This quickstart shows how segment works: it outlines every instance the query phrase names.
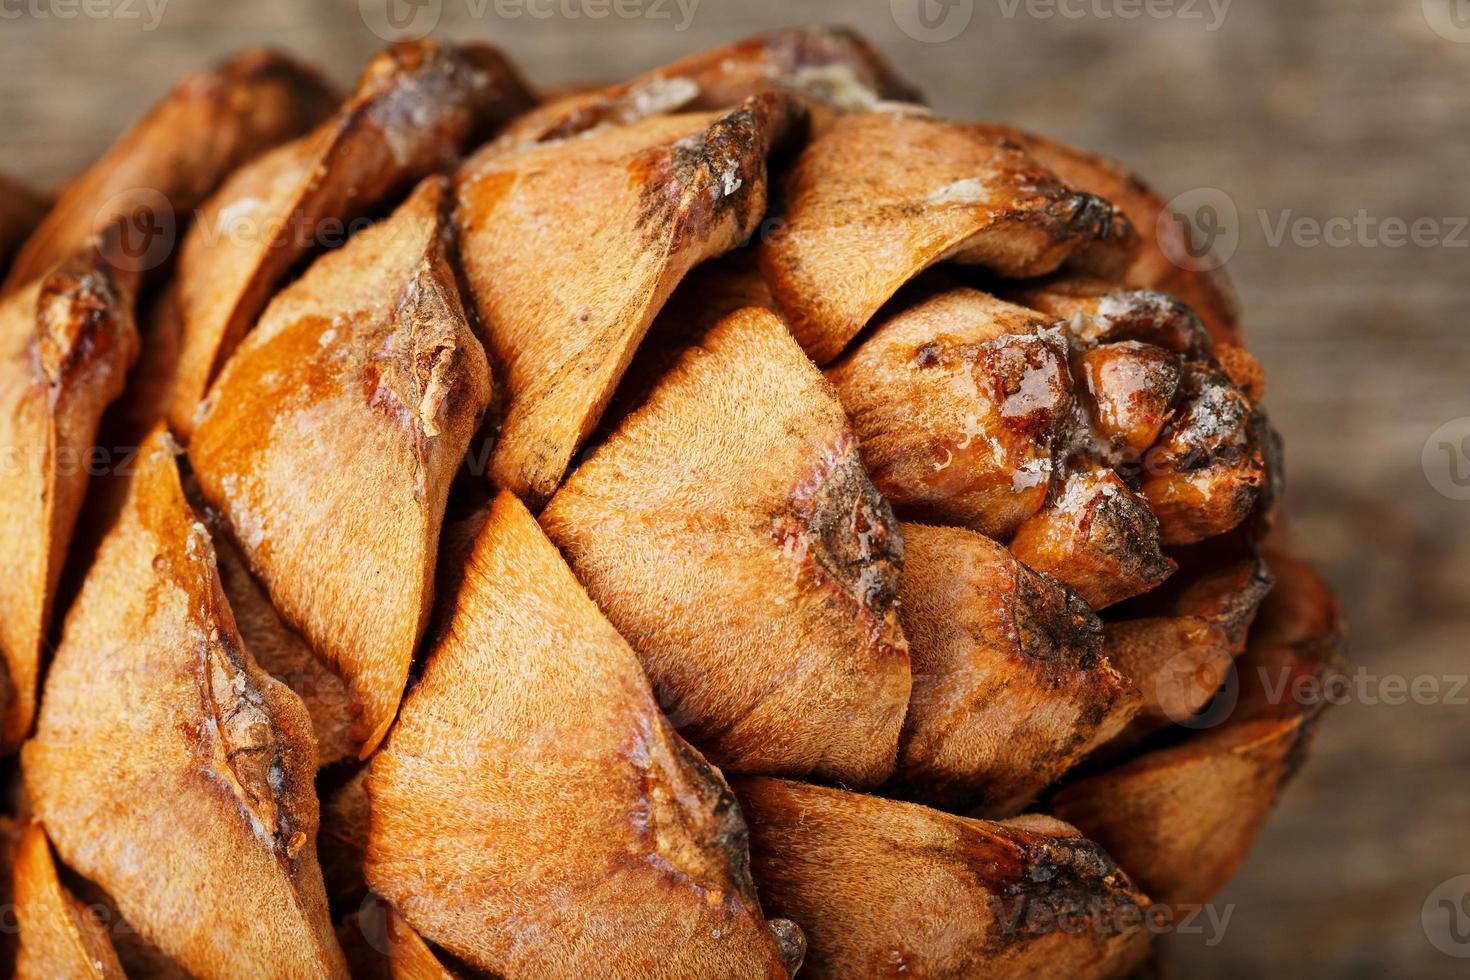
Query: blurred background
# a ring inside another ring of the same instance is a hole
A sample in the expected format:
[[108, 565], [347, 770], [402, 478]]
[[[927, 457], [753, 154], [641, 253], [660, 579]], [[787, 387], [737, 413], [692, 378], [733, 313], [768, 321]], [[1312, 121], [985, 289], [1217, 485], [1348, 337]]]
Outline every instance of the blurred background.
[[1014, 122], [1117, 157], [1143, 173], [1213, 236], [1241, 295], [1248, 341], [1269, 370], [1268, 406], [1288, 445], [1288, 516], [1299, 546], [1340, 590], [1352, 625], [1350, 691], [1325, 719], [1312, 760], [1285, 795], [1241, 874], [1214, 903], [1230, 915], [1225, 930], [1168, 937], [1165, 975], [1185, 977], [1450, 977], [1470, 974], [1470, 887], [1470, 862], [1470, 336], [1470, 0], [860, 0], [312, 0], [0, 0], [0, 170], [51, 187], [88, 162], [181, 75], [245, 44], [269, 43], [316, 62], [344, 86], [389, 32], [388, 12], [448, 37], [490, 39], [506, 48], [536, 83], [610, 80], [767, 28], [828, 20], [859, 28], [945, 114]]

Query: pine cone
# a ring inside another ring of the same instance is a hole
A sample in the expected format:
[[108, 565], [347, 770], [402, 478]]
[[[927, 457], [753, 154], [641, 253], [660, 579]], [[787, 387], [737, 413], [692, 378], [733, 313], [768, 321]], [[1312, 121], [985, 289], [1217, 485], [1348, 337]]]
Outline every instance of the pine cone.
[[[1149, 955], [1149, 910], [1205, 901], [1230, 877], [1312, 738], [1317, 707], [1290, 699], [1288, 681], [1334, 670], [1341, 630], [1333, 597], [1272, 532], [1280, 449], [1261, 407], [1263, 374], [1241, 344], [1228, 284], [1169, 264], [1156, 238], [1160, 199], [1118, 165], [1009, 127], [943, 120], [850, 32], [816, 27], [757, 36], [606, 88], [540, 98], [494, 48], [427, 41], [390, 46], [340, 105], [314, 72], [257, 51], [184, 82], [51, 206], [0, 183], [2, 441], [13, 467], [0, 489], [3, 748], [20, 751], [23, 784], [3, 828], [12, 860], [21, 976], [680, 976], [1126, 976]], [[136, 231], [163, 226], [178, 248], [137, 248]]]

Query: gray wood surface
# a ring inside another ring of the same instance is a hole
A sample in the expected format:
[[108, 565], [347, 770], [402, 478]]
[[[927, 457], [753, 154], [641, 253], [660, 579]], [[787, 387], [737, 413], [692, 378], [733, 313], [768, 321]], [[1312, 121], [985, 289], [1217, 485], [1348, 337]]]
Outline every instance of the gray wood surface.
[[[947, 113], [1017, 122], [1119, 156], [1172, 193], [1209, 186], [1226, 193], [1238, 212], [1240, 245], [1229, 264], [1247, 312], [1248, 336], [1270, 372], [1269, 406], [1289, 445], [1289, 512], [1302, 548], [1340, 589], [1352, 617], [1354, 663], [1375, 675], [1450, 677], [1470, 673], [1470, 504], [1437, 493], [1421, 466], [1421, 449], [1439, 425], [1470, 414], [1470, 231], [1447, 243], [1394, 246], [1374, 233], [1338, 246], [1272, 238], [1282, 217], [1299, 230], [1332, 218], [1431, 219], [1442, 238], [1470, 213], [1470, 46], [1438, 35], [1425, 14], [1457, 1], [1470, 28], [1470, 3], [1453, 0], [1233, 0], [1218, 25], [1204, 0], [1177, 0], [1174, 16], [1123, 18], [1132, 0], [1062, 0], [1067, 17], [1049, 0], [952, 0], [934, 11], [970, 11], [968, 26], [943, 44], [914, 40], [897, 23], [910, 0], [840, 3], [766, 0], [698, 0], [686, 29], [675, 0], [642, 0], [640, 18], [536, 17], [529, 11], [594, 11], [596, 0], [442, 0], [441, 35], [495, 39], [539, 82], [613, 78], [767, 27], [826, 19], [862, 28]], [[1421, 906], [1436, 884], [1470, 869], [1470, 706], [1368, 703], [1361, 699], [1330, 712], [1310, 764], [1288, 793], [1245, 869], [1216, 903], [1235, 906], [1223, 942], [1211, 948], [1201, 936], [1175, 936], [1169, 943], [1170, 975], [1285, 977], [1464, 976], [1467, 963], [1436, 952], [1421, 928]], [[365, 28], [357, 2], [166, 0], [155, 30], [145, 0], [88, 0], [135, 10], [140, 17], [59, 17], [75, 0], [0, 0], [0, 169], [49, 185], [84, 164], [181, 74], [246, 43], [276, 44], [322, 64], [344, 85], [381, 41]]]

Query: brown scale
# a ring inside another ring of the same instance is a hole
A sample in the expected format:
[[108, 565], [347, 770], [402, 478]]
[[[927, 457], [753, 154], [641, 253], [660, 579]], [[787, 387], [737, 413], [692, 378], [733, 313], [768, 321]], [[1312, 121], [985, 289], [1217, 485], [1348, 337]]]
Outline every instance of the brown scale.
[[61, 882], [43, 826], [33, 822], [26, 827], [16, 845], [14, 861], [14, 924], [19, 936], [19, 949], [14, 975], [19, 980], [44, 980], [56, 977], [84, 977], [90, 980], [125, 980], [125, 973], [102, 921]]
[[642, 402], [569, 478], [542, 514], [542, 523], [607, 616], [637, 651], [666, 709], [694, 744], [725, 769], [841, 779], [852, 785], [877, 785], [891, 773], [910, 685], [908, 655], [894, 600], [903, 551], [898, 523], [863, 471], [851, 426], [832, 390], [771, 311], [748, 308], [728, 316], [687, 349]]
[[[391, 723], [432, 604], [435, 557], [449, 486], [491, 397], [487, 358], [465, 315], [449, 256], [447, 181], [437, 177], [425, 180], [391, 216], [354, 236], [346, 246], [323, 256], [279, 295], [231, 360], [204, 402], [189, 453], [203, 496], [220, 514], [250, 572], [264, 587], [282, 619], [347, 684], [347, 698], [323, 684], [320, 670], [290, 668], [297, 691], [307, 696], [322, 731], [336, 732], [327, 756], [370, 753]], [[302, 657], [298, 643], [272, 640], [286, 668]], [[332, 568], [322, 563], [326, 542], [353, 542]], [[251, 618], [263, 631], [278, 632], [264, 619]]]
[[1013, 553], [1032, 568], [1051, 574], [1078, 591], [1096, 611], [1156, 587], [1173, 573], [1177, 565], [1162, 552], [1159, 522], [1144, 499], [1128, 487], [1119, 475], [1102, 465], [1076, 465], [1055, 483], [1051, 497], [1038, 513], [1022, 524], [1008, 545]]
[[[316, 73], [273, 51], [251, 48], [217, 68], [187, 76], [141, 120], [123, 134], [95, 164], [69, 184], [14, 259], [0, 294], [14, 293], [83, 247], [95, 233], [123, 216], [135, 230], [164, 229], [180, 232], [192, 213], [231, 171], [256, 155], [306, 131], [330, 112], [333, 94]], [[136, 214], [138, 207], [156, 207], [155, 198], [138, 194], [145, 188], [164, 198], [170, 214]], [[174, 242], [143, 240], [142, 262], [165, 259], [151, 250]]]
[[1118, 734], [1138, 710], [1139, 699], [1126, 678], [1103, 655], [1103, 625], [1081, 597], [1054, 579], [1025, 567], [1006, 548], [971, 530], [904, 524], [905, 566], [900, 582], [900, 614], [909, 643], [914, 682], [892, 789], [897, 794], [953, 809], [993, 816], [1012, 816], [1088, 753]]
[[918, 92], [897, 76], [864, 38], [842, 27], [815, 25], [773, 31], [693, 55], [618, 84], [552, 98], [516, 119], [496, 142], [505, 148], [566, 139], [600, 127], [625, 125], [660, 114], [729, 108], [774, 87], [841, 108], [889, 102], [920, 103]]
[[7, 584], [0, 592], [0, 649], [5, 653], [0, 683], [3, 720], [0, 726], [0, 751], [13, 752], [30, 727], [35, 710], [41, 651], [51, 620], [66, 556], [88, 487], [88, 460], [104, 411], [123, 391], [125, 375], [139, 355], [134, 305], [138, 276], [111, 263], [120, 228], [114, 224], [95, 242], [0, 302], [0, 444], [7, 448], [7, 465], [14, 469], [0, 484], [0, 576]]
[[12, 257], [46, 213], [48, 202], [30, 189], [0, 173], [0, 280], [2, 282]]
[[1112, 928], [1113, 914], [1147, 908], [1148, 900], [1102, 850], [1061, 821], [1035, 814], [997, 822], [960, 817], [914, 804], [772, 778], [749, 777], [734, 783], [750, 825], [753, 866], [763, 903], [774, 913], [794, 920], [807, 937], [807, 956], [801, 975], [818, 978], [869, 976], [975, 976], [1018, 978], [1040, 975], [1097, 978], [1126, 976], [1147, 954], [1148, 932]]
[[1145, 700], [1129, 729], [1108, 750], [1114, 751], [1137, 743], [1141, 738], [1171, 724], [1187, 723], [1215, 697], [1242, 652], [1258, 609], [1274, 582], [1266, 563], [1245, 533], [1239, 532], [1175, 553], [1183, 565], [1180, 572], [1163, 586], [1117, 609], [1117, 617], [1106, 624], [1108, 657], [1119, 670], [1137, 686]]
[[1108, 278], [1120, 286], [1135, 289], [1156, 290], [1175, 298], [1198, 314], [1216, 343], [1239, 345], [1238, 311], [1234, 291], [1223, 268], [1204, 270], [1186, 267], [1182, 259], [1190, 245], [1188, 229], [1166, 211], [1166, 201], [1142, 180], [1115, 161], [1010, 126], [983, 124], [980, 128], [997, 138], [1015, 143], [1076, 188], [1102, 196], [1117, 206], [1137, 231], [1138, 247], [1126, 265]]
[[1292, 685], [1305, 679], [1320, 682], [1338, 668], [1342, 635], [1340, 612], [1330, 590], [1308, 567], [1286, 553], [1268, 550], [1267, 564], [1277, 583], [1263, 603], [1238, 668], [1239, 687], [1207, 727], [1181, 733], [1186, 736], [1137, 754], [1119, 765], [1067, 784], [1053, 797], [1051, 810], [1102, 844], [1157, 902], [1178, 906], [1208, 902], [1240, 864], [1282, 787], [1293, 773], [1314, 733], [1323, 702], [1294, 696]]
[[171, 440], [160, 430], [145, 442], [122, 514], [102, 545], [69, 617], [47, 680], [42, 712], [21, 757], [30, 799], [64, 863], [106, 891], [143, 937], [195, 977], [286, 971], [299, 976], [344, 977], [346, 967], [331, 930], [315, 847], [319, 808], [313, 786], [317, 749], [306, 708], [294, 693], [260, 669], [243, 646], [219, 580], [209, 534], [184, 499]]
[[1079, 383], [1079, 390], [1085, 397], [1095, 433], [1121, 461], [1138, 461], [1156, 441], [1167, 423], [1181, 380], [1180, 357], [1167, 350], [1137, 341], [1121, 341], [1097, 345], [1078, 354], [1072, 359], [1072, 370]]
[[241, 167], [201, 208], [199, 219], [183, 242], [178, 282], [183, 343], [169, 420], [182, 439], [194, 431], [197, 407], [230, 356], [263, 311], [274, 289], [305, 256], [324, 250], [332, 234], [342, 237], [354, 221], [455, 160], [460, 152], [533, 103], [533, 97], [515, 70], [495, 49], [484, 45], [444, 45], [429, 40], [392, 45], [371, 61], [354, 92], [331, 117], [309, 133]]
[[489, 471], [497, 486], [513, 490], [538, 510], [557, 489], [581, 444], [590, 436], [651, 322], [681, 279], [699, 262], [730, 250], [754, 232], [766, 206], [766, 156], [805, 118], [797, 102], [766, 92], [727, 110], [650, 117], [627, 125], [597, 130], [565, 142], [514, 147], [491, 143], [464, 164], [457, 178], [457, 227], [463, 246], [465, 278], [486, 334], [488, 351], [504, 373], [507, 407]]
[[1087, 280], [1063, 280], [1016, 293], [1031, 309], [1015, 306], [978, 291], [930, 283], [930, 294], [906, 294], [827, 371], [857, 429], [866, 467], [902, 516], [922, 521], [959, 524], [1011, 543], [1018, 556], [1078, 589], [1098, 609], [1156, 587], [1172, 570], [1163, 549], [1223, 534], [1241, 523], [1257, 504], [1265, 478], [1259, 412], [1210, 358], [1208, 335], [1190, 310], [1160, 294], [1143, 291], [1094, 294], [1103, 287]]
[[680, 738], [660, 711], [634, 653], [598, 610], [522, 503], [504, 491], [495, 501], [471, 552], [453, 614], [383, 749], [374, 756], [366, 783], [370, 820], [365, 863], [367, 884], [390, 901], [412, 929], [476, 967], [502, 976], [649, 975], [789, 976], [792, 926], [763, 918], [749, 872], [744, 821], [722, 776]]
[[1264, 460], [1253, 423], [1255, 410], [1244, 393], [1215, 366], [1193, 360], [1184, 366], [1174, 415], [1156, 443], [1144, 455], [1140, 475], [1140, 491], [1161, 523], [1162, 538], [1168, 546], [1186, 545], [1225, 533], [1240, 524], [1255, 507], [1266, 477]]
[[876, 485], [903, 516], [925, 522], [959, 524], [1003, 540], [1042, 506], [1051, 479], [1058, 421], [1071, 411], [1072, 387], [1067, 374], [1065, 337], [1046, 333], [1049, 319], [973, 289], [943, 290], [884, 319], [826, 373], [852, 419], [860, 440], [862, 458]]
[[1014, 146], [971, 125], [904, 113], [867, 111], [842, 114], [804, 150], [782, 179], [776, 230], [759, 247], [760, 265], [776, 300], [802, 347], [821, 366], [833, 361], [901, 286], [940, 260], [980, 267], [1009, 278], [1050, 274], [1068, 261], [1077, 267], [1106, 266], [1125, 260], [1137, 243], [1127, 220], [1105, 201], [1072, 188]]

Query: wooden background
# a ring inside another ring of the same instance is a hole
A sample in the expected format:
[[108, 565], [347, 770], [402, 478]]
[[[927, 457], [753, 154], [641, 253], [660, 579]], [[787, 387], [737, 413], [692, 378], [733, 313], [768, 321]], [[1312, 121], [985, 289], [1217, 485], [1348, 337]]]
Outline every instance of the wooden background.
[[[1218, 24], [1204, 0], [1161, 0], [1175, 15], [1126, 19], [1127, 0], [921, 0], [969, 21], [945, 43], [917, 41], [898, 26], [916, 0], [832, 4], [791, 0], [697, 0], [688, 25], [673, 0], [631, 0], [647, 17], [596, 19], [554, 13], [593, 11], [584, 0], [442, 0], [441, 35], [492, 39], [509, 49], [537, 82], [613, 78], [768, 27], [826, 19], [861, 28], [946, 113], [1014, 121], [1119, 156], [1172, 193], [1208, 186], [1226, 194], [1238, 213], [1239, 247], [1229, 264], [1247, 312], [1248, 336], [1270, 372], [1269, 406], [1288, 443], [1290, 513], [1302, 548], [1340, 589], [1352, 617], [1352, 661], [1372, 676], [1453, 678], [1470, 672], [1470, 505], [1436, 493], [1421, 466], [1421, 449], [1437, 426], [1470, 415], [1470, 232], [1450, 235], [1470, 209], [1470, 43], [1455, 43], [1431, 31], [1424, 8], [1458, 1], [1470, 27], [1470, 1], [1456, 0], [1233, 0]], [[1201, 936], [1174, 936], [1169, 943], [1170, 975], [1284, 977], [1465, 976], [1466, 963], [1435, 951], [1421, 927], [1421, 907], [1436, 884], [1470, 869], [1470, 708], [1461, 703], [1391, 705], [1360, 697], [1328, 714], [1314, 758], [1287, 795], [1248, 864], [1216, 904], [1235, 906], [1223, 942], [1208, 947]], [[60, 17], [83, 0], [0, 0], [0, 169], [49, 185], [86, 163], [179, 75], [246, 43], [270, 42], [317, 61], [344, 85], [381, 41], [365, 28], [357, 0], [166, 0], [154, 30], [145, 0], [84, 0], [111, 15]], [[1431, 219], [1447, 241], [1395, 247], [1372, 233], [1340, 246], [1272, 238], [1281, 220], [1297, 228], [1362, 212], [1375, 219]]]

